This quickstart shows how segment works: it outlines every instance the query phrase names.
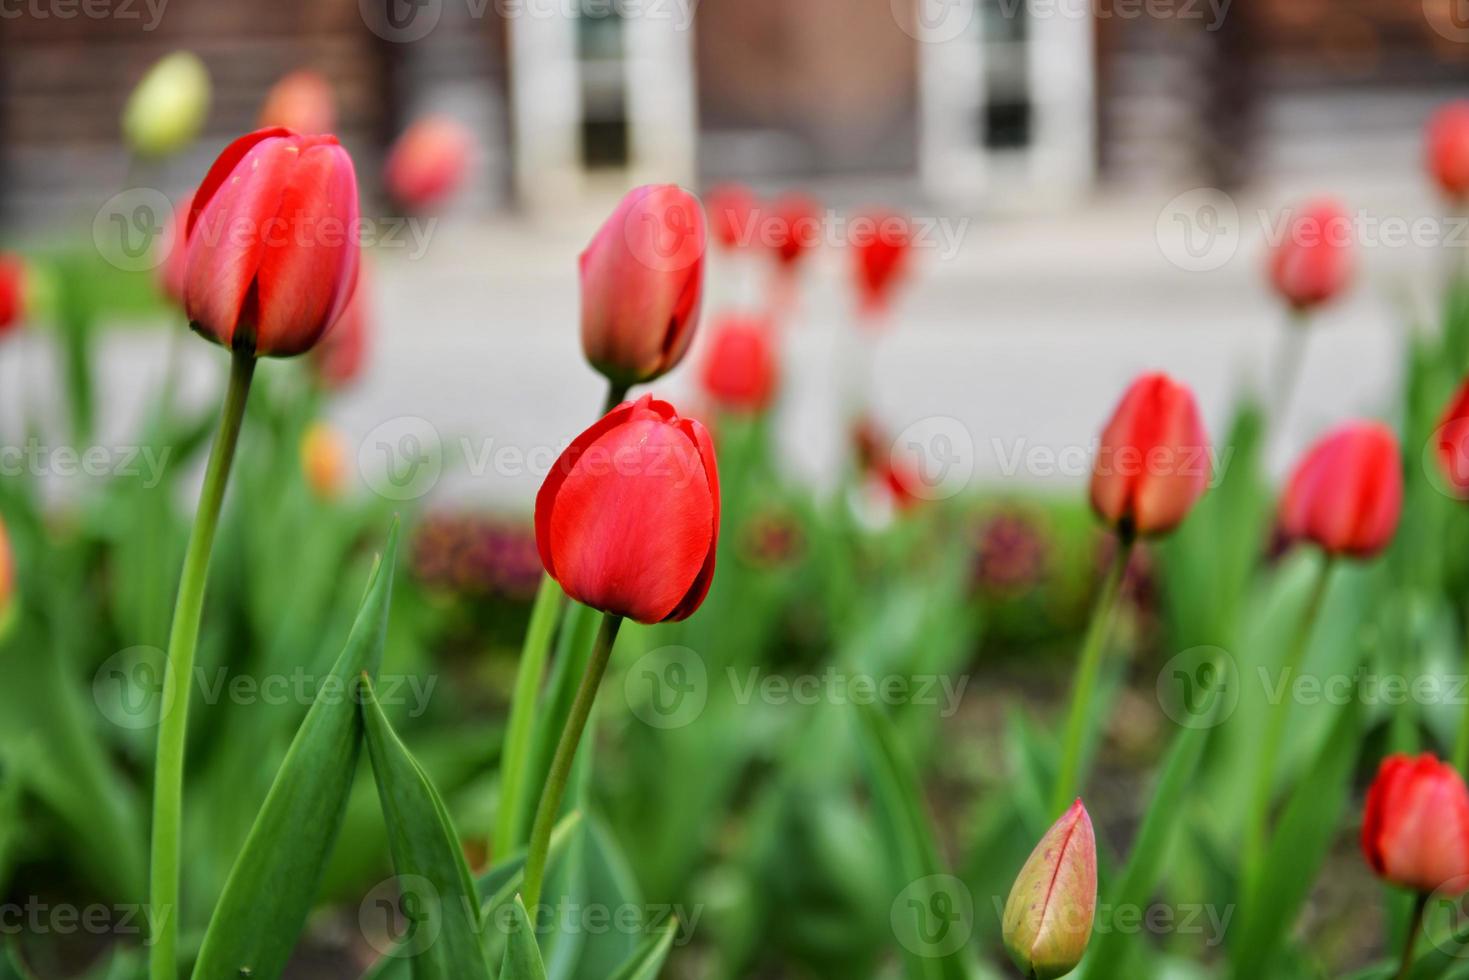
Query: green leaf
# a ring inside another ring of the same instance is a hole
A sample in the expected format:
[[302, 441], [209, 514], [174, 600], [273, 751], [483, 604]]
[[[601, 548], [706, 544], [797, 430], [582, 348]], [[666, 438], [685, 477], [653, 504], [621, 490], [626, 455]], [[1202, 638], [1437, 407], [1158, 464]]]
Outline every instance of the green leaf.
[[678, 930], [678, 921], [672, 918], [661, 930], [646, 938], [628, 960], [611, 976], [610, 980], [656, 980], [669, 953]]
[[490, 980], [491, 975], [480, 945], [482, 923], [472, 881], [452, 821], [435, 787], [393, 730], [375, 696], [370, 679], [364, 674], [362, 713], [368, 751], [378, 789], [396, 874], [404, 890], [417, 892], [421, 907], [415, 925], [428, 929], [434, 940], [414, 953], [413, 970], [416, 980]]
[[538, 948], [533, 927], [519, 894], [514, 897], [512, 908], [513, 914], [509, 926], [504, 957], [499, 976], [501, 980], [546, 980], [547, 973]]
[[280, 976], [304, 923], [343, 816], [357, 767], [362, 739], [362, 718], [357, 709], [355, 688], [362, 673], [375, 674], [382, 656], [399, 534], [395, 521], [345, 647], [301, 725], [230, 874], [203, 941], [193, 975], [198, 980], [253, 975], [259, 977]]

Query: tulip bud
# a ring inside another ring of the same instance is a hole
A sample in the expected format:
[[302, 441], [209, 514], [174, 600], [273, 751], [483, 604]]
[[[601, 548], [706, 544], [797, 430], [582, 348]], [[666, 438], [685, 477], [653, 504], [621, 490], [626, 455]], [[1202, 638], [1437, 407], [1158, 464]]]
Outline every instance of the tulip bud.
[[1389, 544], [1399, 520], [1403, 491], [1403, 476], [1397, 439], [1389, 428], [1374, 421], [1345, 424], [1317, 442], [1299, 462], [1288, 483], [1281, 504], [1281, 526], [1287, 537], [1309, 539], [1330, 554], [1366, 558], [1376, 554]]
[[635, 403], [624, 403], [577, 437], [555, 463], [538, 493], [535, 510], [536, 541], [544, 568], [571, 598], [597, 609], [644, 623], [682, 620], [692, 614], [704, 600], [713, 577], [719, 520], [719, 486], [713, 446], [707, 431], [697, 421], [680, 418], [670, 404], [644, 396]]
[[10, 329], [18, 325], [25, 312], [25, 291], [26, 287], [25, 266], [18, 256], [0, 253], [0, 335], [5, 334]]
[[1048, 980], [1066, 975], [1078, 965], [1089, 943], [1095, 913], [1097, 884], [1095, 839], [1090, 817], [1079, 798], [1045, 835], [1028, 858], [1012, 888], [1003, 912], [1002, 929], [1006, 948], [1024, 977]]
[[157, 285], [163, 294], [181, 307], [184, 302], [184, 289], [187, 267], [187, 226], [193, 198], [192, 193], [180, 199], [174, 209], [173, 217], [157, 243], [162, 258], [156, 269]]
[[1140, 376], [1128, 389], [1102, 434], [1090, 486], [1091, 505], [1102, 519], [1124, 534], [1165, 534], [1182, 522], [1207, 487], [1211, 472], [1208, 440], [1191, 390], [1161, 372]]
[[1440, 472], [1446, 482], [1448, 490], [1461, 499], [1469, 498], [1469, 379], [1465, 380], [1446, 407], [1436, 433], [1435, 454]]
[[767, 408], [776, 389], [778, 374], [776, 350], [770, 323], [761, 320], [726, 317], [716, 324], [701, 376], [704, 389], [715, 403], [725, 409], [743, 412], [759, 412]]
[[390, 151], [384, 170], [384, 179], [390, 194], [399, 205], [414, 211], [426, 210], [444, 202], [461, 186], [468, 170], [474, 140], [468, 129], [454, 119], [443, 116], [430, 116], [415, 122], [400, 135]]
[[4, 637], [15, 620], [18, 605], [16, 598], [14, 558], [4, 521], [0, 521], [0, 638]]
[[861, 237], [854, 240], [857, 283], [863, 307], [870, 311], [880, 310], [887, 306], [891, 292], [906, 272], [912, 241], [912, 230], [907, 218], [897, 213], [878, 211], [865, 216], [861, 220], [863, 227]]
[[588, 361], [616, 385], [628, 386], [653, 380], [676, 366], [688, 349], [699, 314], [704, 269], [705, 233], [703, 214], [696, 198], [675, 185], [645, 186], [628, 193], [580, 257], [582, 344]]
[[1335, 201], [1320, 200], [1309, 203], [1287, 221], [1283, 239], [1273, 249], [1270, 260], [1270, 278], [1277, 293], [1297, 311], [1303, 312], [1327, 302], [1343, 291], [1349, 283], [1352, 271], [1353, 230], [1351, 219]]
[[821, 209], [815, 200], [803, 194], [791, 193], [781, 197], [771, 206], [769, 220], [769, 239], [782, 266], [791, 269], [821, 241]]
[[725, 184], [710, 190], [704, 198], [710, 226], [716, 240], [727, 250], [750, 244], [754, 239], [757, 229], [753, 226], [758, 216], [759, 205], [757, 198], [749, 188], [738, 184]]
[[303, 435], [300, 448], [302, 467], [308, 486], [318, 498], [328, 501], [341, 497], [346, 485], [348, 451], [346, 441], [338, 431], [326, 423], [318, 421], [311, 424]]
[[327, 79], [317, 72], [303, 69], [291, 72], [279, 79], [268, 93], [258, 118], [258, 128], [282, 127], [303, 134], [321, 134], [336, 130], [336, 108], [331, 86]]
[[151, 67], [130, 95], [122, 119], [123, 132], [133, 151], [143, 156], [162, 157], [178, 151], [196, 138], [208, 114], [211, 92], [209, 75], [202, 61], [190, 52], [179, 51], [165, 56]]
[[1434, 114], [1427, 127], [1427, 165], [1431, 175], [1446, 195], [1457, 202], [1469, 195], [1469, 100], [1459, 100], [1445, 105]]
[[355, 287], [359, 261], [359, 209], [355, 174], [350, 157], [333, 136], [301, 136], [280, 128], [257, 131], [233, 141], [214, 163], [194, 196], [187, 227], [187, 265], [183, 300], [192, 327], [205, 337], [232, 349], [251, 350], [262, 356], [292, 356], [310, 349], [343, 311]]
[[1451, 766], [1426, 753], [1416, 758], [1400, 754], [1385, 758], [1367, 794], [1361, 842], [1368, 863], [1375, 873], [1391, 883], [1423, 893], [1443, 892], [1448, 898], [1469, 890], [1469, 792], [1460, 776]]

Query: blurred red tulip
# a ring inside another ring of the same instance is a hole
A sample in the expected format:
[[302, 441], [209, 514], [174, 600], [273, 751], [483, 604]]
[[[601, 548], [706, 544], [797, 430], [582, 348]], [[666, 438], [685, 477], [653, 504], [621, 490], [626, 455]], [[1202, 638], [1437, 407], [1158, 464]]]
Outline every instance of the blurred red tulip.
[[1016, 878], [1002, 914], [1002, 934], [1007, 951], [1024, 976], [1044, 980], [1061, 977], [1075, 969], [1089, 944], [1096, 910], [1097, 873], [1095, 835], [1088, 812], [1078, 798], [1037, 844]]
[[1400, 754], [1385, 758], [1367, 794], [1361, 840], [1366, 859], [1376, 874], [1394, 884], [1426, 894], [1442, 890], [1447, 897], [1469, 891], [1469, 792], [1460, 776], [1451, 766], [1426, 753], [1415, 758]]
[[781, 264], [790, 270], [822, 241], [821, 206], [813, 199], [801, 193], [789, 193], [779, 198], [770, 206], [768, 216], [762, 216], [768, 223], [767, 239], [774, 248]]
[[710, 227], [716, 241], [729, 250], [748, 245], [756, 238], [758, 230], [756, 224], [759, 208], [758, 200], [750, 188], [737, 184], [725, 184], [712, 189], [704, 196]]
[[1450, 198], [1460, 200], [1469, 195], [1469, 100], [1458, 100], [1441, 107], [1431, 119], [1427, 128], [1427, 165], [1432, 177]]
[[1286, 224], [1283, 238], [1273, 249], [1270, 260], [1270, 275], [1272, 284], [1277, 293], [1297, 311], [1306, 311], [1333, 299], [1348, 286], [1352, 273], [1353, 230], [1351, 218], [1339, 204], [1330, 200], [1312, 201], [1290, 217]]
[[706, 242], [703, 212], [696, 198], [674, 184], [639, 187], [625, 196], [580, 257], [582, 344], [588, 361], [615, 384], [628, 386], [653, 380], [676, 366], [689, 348], [700, 310]]
[[913, 237], [911, 225], [905, 216], [889, 211], [878, 211], [861, 216], [854, 228], [854, 249], [857, 283], [863, 307], [870, 311], [881, 310], [887, 306], [892, 291], [906, 273]]
[[372, 329], [371, 316], [371, 286], [364, 268], [359, 274], [358, 283], [343, 312], [323, 336], [312, 354], [314, 371], [319, 380], [329, 388], [344, 388], [360, 377], [366, 365]]
[[8, 627], [13, 621], [17, 606], [16, 595], [14, 558], [6, 528], [0, 519], [0, 636], [4, 635]]
[[173, 218], [159, 243], [163, 258], [156, 270], [158, 287], [165, 296], [180, 306], [184, 304], [184, 291], [187, 267], [187, 248], [186, 244], [188, 220], [192, 208], [193, 194], [191, 193], [181, 198], [175, 207]]
[[467, 173], [475, 142], [468, 129], [456, 120], [442, 116], [430, 116], [415, 122], [399, 136], [391, 149], [385, 166], [384, 177], [389, 193], [398, 204], [411, 210], [425, 210], [440, 204], [459, 189]]
[[259, 115], [258, 124], [259, 128], [282, 127], [304, 134], [332, 133], [336, 128], [336, 107], [331, 85], [320, 73], [304, 69], [290, 72], [278, 80], [268, 94]]
[[713, 577], [719, 525], [719, 486], [712, 440], [700, 422], [680, 418], [670, 404], [645, 396], [634, 403], [624, 403], [576, 438], [553, 466], [537, 496], [535, 515], [537, 545], [545, 568], [571, 598], [597, 609], [645, 623], [685, 619], [701, 605]]
[[1101, 444], [1093, 470], [1090, 491], [1092, 507], [1103, 520], [1125, 534], [1156, 534], [1170, 531], [1185, 518], [1206, 488], [1212, 471], [1208, 441], [1192, 391], [1161, 372], [1141, 376], [1130, 386], [1101, 435]]
[[1298, 464], [1281, 499], [1281, 525], [1291, 539], [1310, 539], [1330, 555], [1371, 557], [1388, 545], [1398, 524], [1403, 496], [1403, 477], [1397, 438], [1387, 426], [1374, 422], [1360, 422], [1343, 425], [1316, 443]]
[[252, 350], [261, 356], [291, 356], [309, 350], [342, 312], [355, 287], [359, 262], [359, 209], [355, 174], [350, 157], [333, 136], [300, 136], [279, 128], [258, 131], [235, 140], [221, 153], [195, 194], [188, 222], [185, 309], [195, 331], [231, 349]]
[[871, 485], [879, 489], [885, 498], [905, 512], [928, 498], [920, 489], [925, 483], [907, 461], [891, 451], [892, 440], [871, 417], [861, 417], [854, 423], [851, 433], [858, 468]]
[[778, 378], [777, 353], [771, 324], [767, 321], [728, 315], [716, 322], [701, 375], [704, 390], [716, 404], [725, 409], [744, 412], [759, 412], [767, 408], [776, 389]]
[[0, 253], [0, 335], [18, 325], [25, 312], [25, 268], [21, 259], [15, 255]]

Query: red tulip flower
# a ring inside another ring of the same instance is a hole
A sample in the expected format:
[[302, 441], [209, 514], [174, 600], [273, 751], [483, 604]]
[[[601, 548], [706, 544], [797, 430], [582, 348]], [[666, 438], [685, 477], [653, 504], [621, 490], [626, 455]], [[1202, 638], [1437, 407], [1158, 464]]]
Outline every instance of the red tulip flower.
[[887, 306], [891, 292], [906, 272], [913, 239], [912, 228], [907, 218], [894, 212], [875, 212], [859, 219], [860, 232], [854, 239], [857, 284], [864, 308], [870, 311], [881, 310]]
[[163, 258], [156, 271], [158, 287], [169, 299], [181, 306], [184, 302], [184, 291], [187, 268], [187, 247], [186, 242], [188, 221], [192, 208], [193, 195], [189, 194], [180, 199], [174, 210], [173, 219], [160, 242]]
[[1469, 378], [1460, 387], [1446, 408], [1437, 430], [1436, 456], [1440, 471], [1451, 491], [1460, 498], [1469, 498]]
[[1364, 558], [1374, 556], [1390, 542], [1399, 520], [1404, 490], [1398, 442], [1391, 429], [1377, 422], [1359, 422], [1342, 426], [1312, 446], [1292, 474], [1281, 502], [1281, 526], [1288, 537], [1310, 539], [1329, 554]]
[[363, 372], [367, 359], [371, 331], [370, 312], [370, 286], [367, 276], [359, 273], [359, 281], [344, 311], [327, 331], [313, 352], [313, 366], [320, 381], [329, 388], [343, 388], [355, 381]]
[[710, 343], [701, 378], [705, 390], [714, 402], [725, 409], [744, 412], [759, 412], [768, 407], [776, 389], [778, 378], [777, 356], [771, 324], [764, 320], [727, 317], [717, 323]]
[[1094, 464], [1090, 493], [1093, 508], [1102, 519], [1125, 534], [1156, 535], [1173, 529], [1184, 519], [1207, 487], [1211, 473], [1209, 445], [1191, 389], [1158, 372], [1139, 377], [1128, 389], [1102, 434], [1099, 452]]
[[775, 249], [777, 257], [782, 266], [790, 270], [821, 241], [821, 210], [816, 201], [804, 194], [792, 193], [781, 197], [771, 205], [768, 217], [768, 242]]
[[738, 184], [725, 184], [710, 190], [704, 198], [710, 227], [715, 239], [724, 247], [732, 250], [751, 243], [757, 232], [755, 225], [759, 210], [759, 200], [749, 188]]
[[1341, 206], [1331, 200], [1318, 200], [1310, 203], [1291, 217], [1286, 226], [1284, 237], [1272, 250], [1269, 269], [1272, 285], [1278, 294], [1297, 311], [1303, 312], [1314, 308], [1334, 298], [1348, 286], [1352, 272], [1353, 229], [1351, 219]]
[[403, 207], [417, 211], [425, 210], [439, 205], [457, 191], [466, 176], [474, 146], [474, 139], [466, 127], [451, 118], [440, 116], [430, 116], [415, 122], [400, 135], [390, 151], [384, 170], [385, 183], [392, 198]]
[[634, 403], [624, 403], [577, 437], [552, 467], [536, 498], [535, 517], [537, 544], [545, 569], [571, 598], [609, 614], [647, 623], [683, 620], [697, 609], [708, 592], [714, 571], [719, 519], [719, 486], [712, 440], [700, 422], [680, 418], [670, 404], [645, 396]]
[[24, 314], [25, 271], [23, 262], [17, 256], [0, 253], [0, 336], [17, 325]]
[[336, 129], [336, 107], [330, 83], [319, 73], [309, 70], [298, 70], [289, 73], [278, 80], [268, 94], [258, 118], [258, 127], [281, 127], [305, 134], [329, 133]]
[[702, 293], [706, 236], [703, 212], [696, 197], [674, 185], [641, 186], [626, 195], [580, 257], [582, 343], [587, 360], [618, 387], [651, 381], [675, 367], [687, 352], [698, 317]]
[[187, 225], [187, 266], [183, 302], [192, 327], [204, 336], [232, 349], [249, 350], [261, 356], [292, 356], [310, 349], [342, 312], [355, 289], [359, 260], [359, 208], [355, 173], [350, 157], [333, 136], [302, 136], [277, 127], [254, 132], [232, 142], [214, 163], [194, 196]]
[[1389, 882], [1424, 894], [1442, 891], [1450, 897], [1469, 889], [1469, 792], [1459, 774], [1451, 766], [1426, 753], [1416, 758], [1400, 754], [1385, 758], [1367, 795], [1361, 841], [1365, 857], [1375, 873]]
[[1430, 174], [1447, 196], [1457, 201], [1469, 196], [1469, 100], [1459, 100], [1445, 105], [1434, 114], [1427, 127], [1427, 163]]
[[13, 619], [17, 607], [16, 598], [14, 559], [6, 528], [0, 520], [0, 636], [4, 635]]

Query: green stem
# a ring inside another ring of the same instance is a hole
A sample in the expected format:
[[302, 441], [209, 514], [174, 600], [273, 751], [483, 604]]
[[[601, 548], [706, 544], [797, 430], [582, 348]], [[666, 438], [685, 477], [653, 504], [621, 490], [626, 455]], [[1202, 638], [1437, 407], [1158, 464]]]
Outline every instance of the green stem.
[[191, 678], [212, 545], [242, 422], [255, 365], [254, 351], [236, 351], [233, 355], [229, 384], [216, 437], [212, 448], [183, 567], [169, 639], [155, 766], [150, 887], [150, 901], [154, 931], [151, 939], [150, 980], [177, 980], [176, 950], [178, 929], [180, 837], [183, 769]]
[[[1289, 703], [1267, 705], [1267, 716], [1261, 744], [1253, 763], [1255, 775], [1243, 852], [1246, 884], [1250, 887], [1247, 894], [1252, 895], [1262, 873], [1270, 802], [1275, 780], [1277, 762], [1289, 715]], [[1328, 555], [1320, 566], [1305, 610], [1286, 653], [1282, 675], [1288, 684], [1292, 675], [1299, 670], [1309, 646], [1328, 588], [1335, 561]]]
[[[1469, 702], [1466, 703], [1460, 722], [1452, 758], [1453, 765], [1462, 775], [1469, 764]], [[1469, 609], [1466, 609], [1464, 621], [1465, 645], [1465, 669], [1469, 672]]]
[[1271, 401], [1272, 434], [1278, 433], [1283, 427], [1304, 365], [1306, 344], [1309, 338], [1310, 321], [1308, 315], [1299, 311], [1293, 311], [1285, 327], [1285, 332], [1278, 349], [1269, 396]]
[[1098, 681], [1105, 642], [1115, 613], [1123, 579], [1136, 540], [1131, 531], [1123, 530], [1120, 534], [1119, 544], [1111, 566], [1095, 604], [1073, 684], [1072, 698], [1068, 716], [1062, 760], [1052, 798], [1052, 813], [1063, 813], [1077, 794], [1084, 738]]
[[578, 746], [589, 719], [599, 686], [607, 668], [622, 618], [607, 612], [604, 617], [588, 663], [560, 738], [535, 815], [528, 847], [522, 896], [527, 909], [534, 910], [540, 897], [550, 840]]
[[1397, 980], [1406, 980], [1411, 973], [1418, 936], [1422, 929], [1427, 904], [1430, 897], [1428, 893], [1420, 893], [1416, 898], [1408, 933], [1405, 939], [1400, 969], [1396, 975]]
[[608, 391], [601, 414], [604, 416], [626, 400], [627, 395], [630, 385], [610, 381]]

